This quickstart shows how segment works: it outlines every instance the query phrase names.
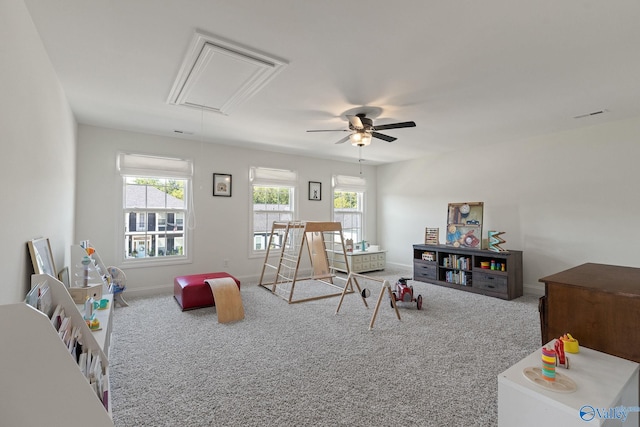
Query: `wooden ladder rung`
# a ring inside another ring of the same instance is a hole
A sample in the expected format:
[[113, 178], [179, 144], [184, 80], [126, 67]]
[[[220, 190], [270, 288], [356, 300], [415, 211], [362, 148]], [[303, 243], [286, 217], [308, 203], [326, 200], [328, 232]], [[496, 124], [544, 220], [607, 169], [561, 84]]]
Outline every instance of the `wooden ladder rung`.
[[311, 279], [318, 280], [328, 279], [336, 277], [335, 275], [331, 274], [327, 274], [325, 275], [315, 275], [311, 276]]

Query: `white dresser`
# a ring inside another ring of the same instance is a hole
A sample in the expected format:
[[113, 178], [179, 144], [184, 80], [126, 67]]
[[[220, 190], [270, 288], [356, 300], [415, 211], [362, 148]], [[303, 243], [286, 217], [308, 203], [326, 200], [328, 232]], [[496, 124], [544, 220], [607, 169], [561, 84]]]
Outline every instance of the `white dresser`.
[[[347, 253], [347, 261], [349, 264], [349, 270], [352, 272], [359, 273], [380, 270], [384, 270], [386, 265], [386, 251], [379, 250], [377, 251], [369, 251], [355, 251]], [[334, 268], [341, 270], [346, 270], [344, 259], [344, 254], [341, 252], [336, 252], [333, 254]]]
[[[578, 427], [593, 426], [638, 426], [639, 382], [639, 364], [634, 362], [587, 348], [581, 347], [578, 354], [568, 354], [571, 369], [557, 368], [556, 372], [569, 378], [575, 382], [576, 388], [573, 392], [559, 392], [547, 389], [529, 380], [522, 372], [528, 367], [541, 367], [541, 348], [502, 373], [498, 375], [498, 426], [530, 426], [561, 427], [574, 426]], [[622, 421], [622, 408], [632, 409], [625, 414], [626, 420]]]

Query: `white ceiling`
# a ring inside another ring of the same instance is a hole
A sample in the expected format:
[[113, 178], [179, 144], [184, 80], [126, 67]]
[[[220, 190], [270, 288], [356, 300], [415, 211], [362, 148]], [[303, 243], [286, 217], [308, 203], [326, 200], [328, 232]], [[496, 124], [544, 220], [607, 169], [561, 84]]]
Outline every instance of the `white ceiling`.
[[[345, 113], [370, 112], [378, 124], [414, 120], [418, 127], [381, 132], [399, 138], [393, 144], [378, 140], [362, 150], [362, 157], [374, 165], [454, 150], [467, 149], [621, 119], [640, 116], [640, 3], [636, 0], [484, 0], [394, 0], [234, 0], [25, 0], [79, 123], [340, 160], [357, 161], [359, 150], [349, 144], [335, 145], [345, 132], [307, 133], [307, 129], [347, 129]], [[281, 59], [289, 63], [265, 87], [226, 115], [168, 103], [169, 95], [197, 30]], [[576, 119], [580, 115], [603, 110], [607, 112]]]

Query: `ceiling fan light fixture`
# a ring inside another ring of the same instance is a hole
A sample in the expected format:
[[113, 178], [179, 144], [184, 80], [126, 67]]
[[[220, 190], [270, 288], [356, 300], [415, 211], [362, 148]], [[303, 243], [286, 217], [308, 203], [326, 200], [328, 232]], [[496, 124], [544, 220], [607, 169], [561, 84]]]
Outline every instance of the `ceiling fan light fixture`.
[[357, 146], [368, 146], [371, 142], [372, 137], [370, 133], [366, 132], [354, 132], [354, 133], [350, 135], [350, 140], [352, 145]]

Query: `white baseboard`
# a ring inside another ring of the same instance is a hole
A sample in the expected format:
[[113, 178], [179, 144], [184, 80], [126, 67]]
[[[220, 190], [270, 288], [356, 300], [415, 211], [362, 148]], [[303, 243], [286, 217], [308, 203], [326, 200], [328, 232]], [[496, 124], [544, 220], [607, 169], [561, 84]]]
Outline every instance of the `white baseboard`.
[[[166, 294], [173, 295], [173, 283], [151, 287], [137, 288], [127, 287], [124, 296], [135, 297], [147, 297]], [[543, 284], [523, 284], [523, 291], [525, 295], [544, 296], [545, 293]], [[244, 284], [257, 283], [259, 279], [259, 275], [247, 275], [238, 277], [236, 276], [241, 283]], [[388, 263], [386, 268], [395, 268], [401, 270], [411, 270], [412, 266], [396, 263]], [[300, 275], [309, 274], [311, 273], [308, 271], [300, 271]]]
[[403, 270], [413, 271], [413, 265], [409, 265], [405, 264], [391, 262], [387, 261], [386, 264], [386, 268], [392, 268], [396, 269]]
[[131, 286], [127, 286], [127, 287], [123, 294], [124, 298], [131, 297], [147, 297], [167, 294], [172, 295], [173, 291], [173, 284], [168, 285], [163, 285], [154, 287], [136, 288], [132, 288]]
[[[173, 291], [174, 287], [173, 283], [155, 286], [139, 288], [128, 285], [123, 295], [125, 298], [130, 297], [134, 298], [137, 297], [147, 297], [159, 295], [173, 295]], [[235, 276], [242, 284], [253, 283], [257, 283], [260, 275], [252, 275], [248, 276]]]
[[524, 284], [523, 287], [523, 291], [525, 295], [531, 295], [538, 296], [540, 297], [545, 295], [545, 291], [544, 284]]

